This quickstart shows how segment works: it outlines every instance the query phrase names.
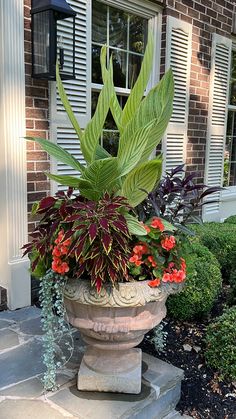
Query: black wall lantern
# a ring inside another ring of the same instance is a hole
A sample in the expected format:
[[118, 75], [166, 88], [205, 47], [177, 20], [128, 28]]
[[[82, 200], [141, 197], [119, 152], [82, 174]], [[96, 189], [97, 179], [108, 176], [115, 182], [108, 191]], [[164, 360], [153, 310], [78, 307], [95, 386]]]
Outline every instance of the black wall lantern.
[[[56, 80], [56, 60], [59, 64], [61, 79], [75, 79], [75, 19], [76, 13], [65, 0], [32, 0], [31, 14], [32, 16], [32, 77], [37, 79]], [[65, 31], [61, 30], [64, 25]]]

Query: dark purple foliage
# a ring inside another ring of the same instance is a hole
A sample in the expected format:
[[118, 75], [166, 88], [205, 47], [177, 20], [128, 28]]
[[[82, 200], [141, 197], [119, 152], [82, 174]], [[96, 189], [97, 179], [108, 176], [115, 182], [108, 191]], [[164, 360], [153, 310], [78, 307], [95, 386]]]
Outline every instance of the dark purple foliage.
[[160, 216], [179, 228], [186, 232], [189, 232], [185, 225], [192, 222], [196, 222], [201, 223], [201, 217], [196, 214], [198, 210], [205, 204], [210, 202], [203, 199], [208, 196], [222, 189], [221, 187], [213, 187], [209, 188], [203, 184], [197, 184], [194, 180], [197, 176], [196, 172], [187, 175], [184, 169], [185, 164], [183, 164], [173, 169], [162, 178], [154, 191], [148, 194], [148, 197], [138, 209], [140, 218], [144, 221], [154, 215]]

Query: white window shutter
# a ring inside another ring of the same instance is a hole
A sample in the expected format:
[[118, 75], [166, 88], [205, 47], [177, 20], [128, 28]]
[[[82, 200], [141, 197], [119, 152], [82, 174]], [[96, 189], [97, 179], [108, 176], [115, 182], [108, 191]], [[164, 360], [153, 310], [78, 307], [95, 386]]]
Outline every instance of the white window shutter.
[[175, 90], [172, 116], [167, 128], [162, 145], [164, 157], [163, 168], [163, 172], [167, 171], [185, 162], [186, 156], [187, 130], [188, 123], [189, 101], [190, 68], [191, 64], [192, 26], [187, 23], [168, 15], [166, 35], [167, 33], [166, 54], [166, 70], [172, 67], [175, 84]]
[[[76, 12], [76, 50], [75, 54], [76, 76], [75, 80], [62, 81], [64, 86], [73, 110], [81, 128], [85, 128], [91, 117], [91, 1], [87, 0], [68, 0], [68, 2]], [[83, 163], [82, 155], [81, 154], [78, 139], [65, 112], [57, 91], [56, 82], [51, 82], [50, 91], [50, 135], [51, 141], [55, 141], [61, 146], [70, 152]], [[72, 175], [76, 175], [75, 171], [64, 165], [56, 162], [52, 160], [51, 169], [54, 174], [64, 175], [68, 174]], [[66, 21], [61, 21], [58, 33], [58, 38], [62, 34], [64, 44], [72, 37], [72, 33], [68, 32], [68, 27]], [[55, 192], [57, 188], [53, 181], [52, 188]]]
[[[211, 65], [210, 84], [209, 107], [207, 138], [205, 176], [205, 182], [209, 187], [218, 186], [222, 186], [223, 176], [224, 152], [226, 133], [228, 96], [231, 60], [231, 53], [232, 41], [229, 39], [217, 34], [213, 34], [212, 47], [212, 56]], [[221, 192], [209, 196], [209, 201], [214, 200], [217, 202], [206, 204], [203, 206], [203, 217], [204, 221], [216, 221], [220, 220], [220, 202]]]

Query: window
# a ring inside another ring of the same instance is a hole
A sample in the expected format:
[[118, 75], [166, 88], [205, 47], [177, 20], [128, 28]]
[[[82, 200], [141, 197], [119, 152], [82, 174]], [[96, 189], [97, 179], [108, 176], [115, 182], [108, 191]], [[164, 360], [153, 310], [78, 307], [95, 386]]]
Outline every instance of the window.
[[232, 51], [231, 77], [230, 82], [229, 103], [228, 110], [227, 131], [226, 138], [226, 142], [224, 158], [224, 186], [236, 186], [236, 49]]
[[[147, 40], [148, 26], [148, 19], [107, 5], [94, 0], [92, 4], [92, 101], [92, 115], [95, 110], [98, 96], [102, 86], [102, 79], [100, 65], [100, 54], [101, 48], [105, 43], [108, 48], [108, 56], [113, 55], [114, 79], [114, 84], [118, 94], [118, 98], [122, 108], [125, 105], [130, 89], [134, 84], [138, 76], [141, 66]], [[117, 128], [110, 112], [109, 112], [102, 135], [101, 142], [104, 148], [113, 155], [116, 155], [117, 151], [119, 135]]]

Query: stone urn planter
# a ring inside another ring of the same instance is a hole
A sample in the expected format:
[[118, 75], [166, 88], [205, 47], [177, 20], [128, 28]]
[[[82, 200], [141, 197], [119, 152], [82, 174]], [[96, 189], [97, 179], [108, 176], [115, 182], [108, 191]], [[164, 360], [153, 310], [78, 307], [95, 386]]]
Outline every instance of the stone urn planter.
[[91, 289], [89, 281], [74, 279], [68, 281], [65, 291], [65, 304], [69, 320], [72, 325], [80, 330], [82, 337], [88, 346], [82, 360], [78, 375], [78, 390], [116, 392], [138, 394], [141, 390], [141, 375], [142, 353], [141, 349], [135, 348], [143, 339], [145, 333], [160, 323], [166, 314], [166, 300], [168, 295], [180, 291], [182, 284], [166, 284], [156, 288], [149, 287], [148, 281], [120, 283], [119, 289], [113, 288], [104, 290], [98, 295], [95, 289]]

